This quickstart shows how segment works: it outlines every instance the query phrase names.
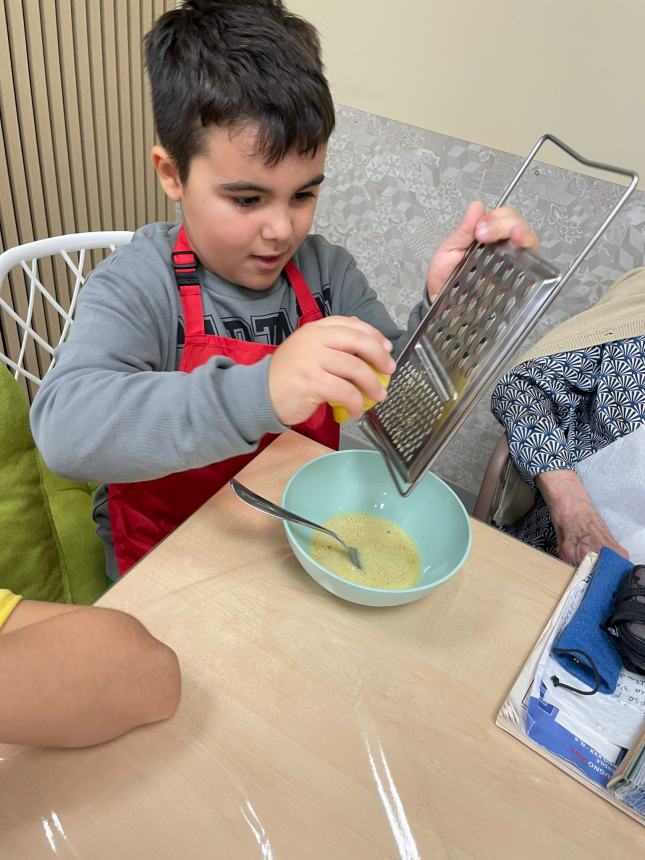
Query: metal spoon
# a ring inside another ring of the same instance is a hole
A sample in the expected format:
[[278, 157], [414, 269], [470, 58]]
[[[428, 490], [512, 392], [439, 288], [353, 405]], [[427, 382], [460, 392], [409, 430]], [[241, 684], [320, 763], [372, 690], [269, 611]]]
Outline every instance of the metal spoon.
[[253, 507], [275, 517], [288, 520], [325, 533], [340, 542], [344, 548], [352, 564], [358, 569], [362, 569], [360, 562], [357, 548], [350, 546], [336, 533], [285, 509], [258, 495], [234, 479], [230, 479], [230, 485], [234, 493], [242, 500]]

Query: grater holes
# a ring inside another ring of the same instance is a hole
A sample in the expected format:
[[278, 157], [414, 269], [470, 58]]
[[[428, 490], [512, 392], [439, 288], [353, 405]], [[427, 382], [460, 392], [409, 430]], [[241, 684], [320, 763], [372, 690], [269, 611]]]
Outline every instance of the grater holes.
[[467, 337], [470, 330], [470, 325], [465, 321], [460, 327], [458, 334], [458, 338], [459, 348], [463, 350], [467, 347]]
[[488, 298], [494, 289], [495, 288], [495, 284], [491, 281], [485, 280], [486, 285], [483, 296], [484, 299]]
[[497, 318], [497, 314], [493, 311], [494, 312], [490, 313], [483, 327], [484, 331], [489, 331], [494, 325]]
[[504, 299], [505, 295], [502, 291], [498, 291], [494, 297], [491, 306], [492, 308], [496, 308]]
[[387, 399], [375, 407], [374, 411], [392, 445], [407, 465], [411, 463], [418, 452], [426, 442], [433, 424], [442, 413], [444, 402], [423, 370], [408, 361], [404, 366], [398, 369], [390, 385]]
[[477, 312], [475, 316], [475, 323], [480, 322], [482, 318], [487, 312], [487, 308], [484, 303], [480, 303]]
[[447, 334], [444, 338], [442, 342], [438, 344], [439, 350], [442, 355], [448, 355], [452, 346], [455, 337], [451, 334]]
[[473, 266], [470, 270], [466, 277], [465, 284], [470, 286], [475, 279], [477, 270], [477, 266]]
[[524, 299], [527, 297], [530, 291], [535, 285], [536, 281], [526, 278], [523, 283], [519, 290], [519, 298]]
[[469, 351], [464, 351], [461, 356], [457, 364], [457, 368], [461, 371], [465, 373], [467, 371], [467, 367], [469, 363], [470, 355]]

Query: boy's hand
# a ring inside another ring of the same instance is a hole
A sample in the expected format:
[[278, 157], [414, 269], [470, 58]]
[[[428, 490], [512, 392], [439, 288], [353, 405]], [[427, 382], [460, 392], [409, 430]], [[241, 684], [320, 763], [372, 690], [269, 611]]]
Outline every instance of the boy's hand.
[[269, 366], [269, 393], [276, 416], [285, 425], [292, 426], [307, 420], [321, 403], [330, 402], [344, 406], [352, 418], [358, 418], [363, 410], [363, 395], [379, 403], [387, 394], [373, 370], [391, 375], [396, 365], [390, 354], [392, 345], [378, 330], [354, 317], [331, 316], [306, 325], [290, 335], [272, 355]]
[[478, 201], [470, 203], [461, 223], [457, 228], [438, 248], [430, 263], [428, 275], [428, 291], [431, 302], [435, 299], [449, 276], [462, 259], [466, 251], [475, 239], [484, 243], [490, 243], [505, 239], [509, 239], [518, 246], [528, 248], [532, 251], [537, 251], [539, 247], [539, 239], [522, 217], [512, 207], [503, 207], [486, 212], [484, 204]]

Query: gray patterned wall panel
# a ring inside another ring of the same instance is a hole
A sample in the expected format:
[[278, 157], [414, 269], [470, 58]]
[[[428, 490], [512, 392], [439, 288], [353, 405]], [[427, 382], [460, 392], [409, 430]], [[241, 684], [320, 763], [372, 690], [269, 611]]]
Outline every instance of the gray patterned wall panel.
[[[480, 199], [492, 207], [519, 168], [520, 157], [342, 106], [337, 106], [337, 128], [330, 144], [325, 183], [314, 227], [331, 241], [344, 245], [353, 253], [369, 281], [401, 327], [405, 325], [408, 312], [422, 292], [429, 260], [440, 241], [455, 227], [470, 200]], [[623, 191], [620, 186], [579, 173], [536, 162], [508, 201], [525, 216], [541, 239], [541, 255], [564, 270]], [[636, 192], [525, 343], [529, 345], [554, 325], [593, 304], [619, 275], [645, 263], [645, 193]], [[435, 464], [435, 472], [472, 494], [476, 494], [490, 453], [500, 432], [489, 411], [489, 389]], [[344, 447], [367, 444], [353, 425], [345, 425]], [[603, 160], [603, 153], [594, 151], [593, 142], [568, 141], [589, 158]], [[527, 153], [536, 141], [526, 139]]]

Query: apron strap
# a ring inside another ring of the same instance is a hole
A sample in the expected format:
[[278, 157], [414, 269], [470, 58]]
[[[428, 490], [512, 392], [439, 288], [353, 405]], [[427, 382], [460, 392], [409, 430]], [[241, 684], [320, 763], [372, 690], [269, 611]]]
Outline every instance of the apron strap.
[[308, 286], [304, 277], [296, 265], [290, 259], [285, 266], [284, 271], [295, 294], [297, 302], [302, 314], [298, 322], [298, 326], [310, 322], [321, 319], [323, 315]]
[[198, 273], [198, 262], [188, 239], [184, 226], [182, 225], [178, 234], [171, 257], [174, 275], [180, 294], [183, 307], [186, 337], [191, 336], [205, 335], [203, 305], [201, 297], [201, 288]]
[[197, 268], [198, 262], [188, 239], [184, 226], [182, 225], [178, 234], [171, 257], [174, 274], [177, 285], [180, 290], [182, 286], [189, 285], [199, 285], [199, 280]]

